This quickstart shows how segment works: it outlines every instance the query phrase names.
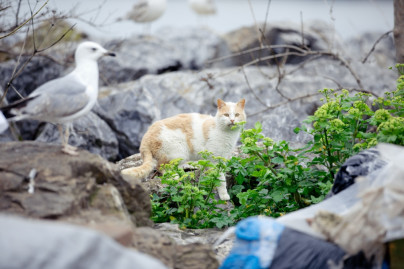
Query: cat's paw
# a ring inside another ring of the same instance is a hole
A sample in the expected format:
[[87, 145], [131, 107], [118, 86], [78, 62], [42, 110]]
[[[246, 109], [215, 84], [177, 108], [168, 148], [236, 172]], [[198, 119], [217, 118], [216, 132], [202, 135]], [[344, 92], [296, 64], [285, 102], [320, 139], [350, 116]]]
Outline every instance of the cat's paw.
[[222, 200], [226, 201], [230, 200], [230, 197], [228, 193], [227, 192], [223, 192], [219, 191], [219, 196], [220, 200]]

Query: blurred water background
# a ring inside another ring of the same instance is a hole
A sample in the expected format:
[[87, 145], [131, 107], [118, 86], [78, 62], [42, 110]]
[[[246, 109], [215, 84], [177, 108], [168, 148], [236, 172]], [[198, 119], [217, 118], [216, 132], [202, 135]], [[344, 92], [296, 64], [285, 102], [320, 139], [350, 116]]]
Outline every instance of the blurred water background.
[[[387, 32], [393, 28], [394, 17], [392, 0], [263, 0], [216, 0], [217, 15], [202, 18], [197, 16], [191, 9], [187, 0], [167, 0], [167, 10], [161, 18], [151, 24], [151, 33], [163, 27], [206, 26], [221, 34], [234, 30], [243, 26], [252, 26], [255, 21], [260, 22], [267, 20], [268, 23], [283, 21], [298, 23], [317, 19], [332, 24], [338, 34], [346, 39], [367, 31]], [[131, 21], [117, 21], [124, 17], [134, 4], [136, 0], [84, 0], [50, 0], [48, 4], [49, 8], [65, 12], [72, 11], [82, 19], [70, 19], [70, 22], [75, 23], [78, 29], [86, 31], [92, 36], [98, 38], [124, 38], [144, 32], [144, 26]], [[28, 10], [28, 5], [23, 3], [23, 9]]]

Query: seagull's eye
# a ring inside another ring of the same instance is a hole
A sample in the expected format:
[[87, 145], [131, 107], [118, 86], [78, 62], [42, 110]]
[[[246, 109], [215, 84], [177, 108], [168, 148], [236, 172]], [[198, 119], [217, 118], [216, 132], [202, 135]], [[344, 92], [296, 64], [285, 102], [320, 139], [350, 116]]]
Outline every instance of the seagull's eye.
[[94, 47], [92, 48], [90, 49], [95, 52], [95, 51], [98, 49]]

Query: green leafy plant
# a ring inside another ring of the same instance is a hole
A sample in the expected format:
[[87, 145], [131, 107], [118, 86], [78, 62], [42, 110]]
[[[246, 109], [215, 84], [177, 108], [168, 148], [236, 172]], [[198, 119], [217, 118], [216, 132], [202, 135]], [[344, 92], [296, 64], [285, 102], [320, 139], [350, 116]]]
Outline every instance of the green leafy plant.
[[228, 163], [228, 172], [234, 176], [236, 183], [232, 188], [230, 192], [234, 201], [237, 206], [232, 212], [236, 219], [241, 219], [253, 215], [266, 215], [277, 217], [287, 212], [290, 212], [322, 199], [329, 189], [319, 188], [319, 184], [318, 175], [326, 173], [323, 171], [307, 167], [306, 162], [307, 158], [294, 149], [290, 148], [289, 143], [285, 141], [275, 142], [262, 134], [262, 126], [258, 121], [254, 128], [243, 131], [241, 138], [242, 144], [240, 148], [244, 156], [231, 158]]
[[215, 200], [213, 189], [220, 185], [220, 173], [224, 171], [226, 167], [224, 158], [214, 156], [209, 152], [200, 152], [201, 160], [194, 162], [189, 162], [189, 165], [194, 168], [190, 171], [186, 171], [179, 167], [181, 159], [174, 160], [163, 166], [164, 173], [160, 181], [166, 186], [158, 193], [152, 194], [152, 207], [153, 215], [152, 220], [158, 222], [167, 222], [178, 223], [182, 227], [195, 228], [222, 227], [230, 224], [225, 217], [225, 211], [218, 206], [226, 202]]

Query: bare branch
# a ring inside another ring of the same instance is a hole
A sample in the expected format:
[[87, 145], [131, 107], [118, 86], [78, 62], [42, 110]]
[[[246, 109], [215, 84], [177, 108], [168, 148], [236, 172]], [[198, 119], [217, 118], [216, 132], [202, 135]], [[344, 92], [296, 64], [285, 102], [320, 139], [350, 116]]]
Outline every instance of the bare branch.
[[42, 52], [52, 47], [62, 40], [70, 31], [72, 31], [76, 24], [73, 25], [67, 30], [56, 40], [50, 45], [47, 47], [43, 49], [38, 49], [37, 52]]
[[[245, 64], [242, 66], [244, 67], [256, 64], [261, 61], [278, 58], [287, 56], [292, 55], [303, 57], [305, 56], [316, 55], [327, 56], [339, 61], [339, 62], [347, 68], [356, 81], [360, 89], [364, 89], [364, 88], [359, 78], [352, 68], [345, 59], [344, 59], [337, 54], [330, 52], [317, 51], [305, 50], [299, 48], [300, 52], [296, 52], [292, 51], [293, 52], [279, 53], [279, 54], [262, 57], [261, 59], [256, 59]], [[362, 91], [365, 92], [370, 93], [376, 96], [378, 95], [365, 90]], [[296, 46], [291, 46], [294, 47]]]
[[17, 27], [19, 22], [19, 14], [22, 0], [19, 0], [18, 3], [17, 10], [15, 14], [15, 27]]
[[266, 108], [262, 110], [248, 115], [249, 117], [257, 115], [261, 113], [266, 112], [269, 110], [271, 110], [280, 107], [289, 103], [293, 102], [307, 98], [315, 96], [322, 94], [318, 92], [319, 93], [315, 93], [302, 96], [290, 99], [286, 101], [276, 104], [277, 105], [266, 106]]
[[[316, 93], [314, 93], [301, 96], [279, 103], [275, 105], [268, 106], [264, 109], [248, 115], [250, 117], [257, 115], [282, 106], [293, 102], [301, 100], [319, 95], [323, 94], [319, 92]], [[355, 89], [345, 89], [348, 90], [350, 92], [355, 91], [359, 91]], [[336, 90], [338, 91], [342, 90], [341, 88], [340, 90]]]
[[21, 24], [19, 25], [13, 30], [7, 34], [2, 36], [0, 36], [0, 40], [1, 39], [5, 38], [14, 34], [18, 31], [29, 22], [48, 4], [49, 0], [45, 0], [47, 1], [40, 7], [40, 9], [36, 12], [28, 19]]
[[386, 37], [390, 34], [393, 33], [393, 30], [391, 30], [387, 32], [382, 35], [376, 40], [371, 49], [362, 61], [363, 64], [366, 63], [366, 62], [371, 54], [375, 49], [377, 45], [382, 39]]
[[263, 106], [267, 107], [267, 105], [266, 104], [262, 102], [261, 98], [258, 97], [253, 89], [250, 84], [244, 68], [241, 68], [242, 71], [245, 79], [248, 86], [248, 87], [253, 94], [257, 101], [263, 105]]

